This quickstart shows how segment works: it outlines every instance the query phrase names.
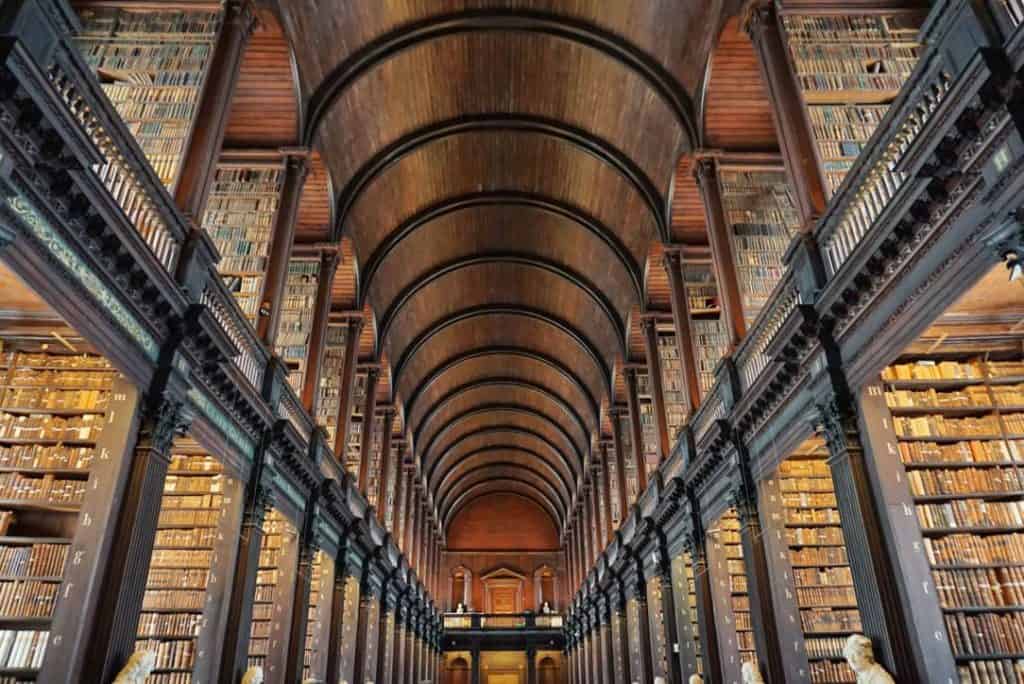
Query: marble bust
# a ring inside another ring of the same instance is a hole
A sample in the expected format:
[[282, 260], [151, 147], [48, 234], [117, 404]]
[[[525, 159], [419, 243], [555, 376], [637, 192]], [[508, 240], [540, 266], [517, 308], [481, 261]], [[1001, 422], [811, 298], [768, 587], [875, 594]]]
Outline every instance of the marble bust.
[[703, 684], [703, 678], [698, 674], [694, 674], [689, 677], [688, 684]]
[[113, 684], [142, 684], [147, 678], [155, 667], [156, 663], [156, 653], [149, 651], [137, 651], [130, 656], [124, 667], [113, 681]]
[[243, 676], [241, 684], [262, 684], [264, 680], [263, 668], [257, 666], [253, 666], [248, 668]]
[[764, 681], [758, 667], [754, 663], [748, 662], [744, 662], [741, 671], [742, 680], [743, 684], [764, 684]]
[[890, 674], [875, 661], [871, 640], [863, 635], [857, 634], [850, 636], [845, 645], [843, 653], [849, 665], [857, 675], [857, 684], [895, 684], [895, 681]]

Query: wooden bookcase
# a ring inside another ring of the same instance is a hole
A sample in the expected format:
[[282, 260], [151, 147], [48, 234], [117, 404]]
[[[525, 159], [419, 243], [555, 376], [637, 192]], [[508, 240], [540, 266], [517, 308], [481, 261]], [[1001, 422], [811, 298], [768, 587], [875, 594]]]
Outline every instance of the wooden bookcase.
[[[609, 446], [607, 450], [609, 486], [610, 497], [607, 502], [608, 510], [613, 529], [617, 530], [622, 520], [622, 516], [621, 512], [623, 504], [619, 500], [618, 475], [618, 460], [613, 446]], [[612, 420], [618, 420], [613, 415]]]
[[215, 244], [221, 257], [217, 267], [228, 288], [232, 292], [246, 317], [255, 324], [263, 292], [269, 247], [280, 197], [284, 169], [281, 163], [221, 162], [217, 168], [204, 213], [202, 225]]
[[368, 503], [375, 508], [379, 508], [378, 495], [380, 478], [384, 476], [381, 471], [382, 457], [383, 434], [386, 420], [384, 414], [378, 414], [373, 417], [370, 435], [371, 442], [369, 454], [370, 462], [368, 466], [367, 489], [366, 494]]
[[222, 630], [225, 617], [228, 579], [233, 570], [240, 523], [243, 486], [238, 478], [226, 472], [221, 463], [187, 440], [180, 440], [173, 450], [161, 504], [154, 547], [149, 566], [146, 587], [138, 623], [137, 650], [153, 650], [157, 655], [157, 668], [150, 680], [159, 684], [176, 684], [183, 681], [212, 681], [217, 675], [213, 656], [224, 635]]
[[284, 676], [287, 657], [290, 620], [290, 609], [296, 578], [298, 555], [298, 535], [295, 526], [279, 509], [273, 508], [266, 515], [264, 522], [252, 619], [248, 665], [262, 667], [269, 682]]
[[741, 681], [740, 671], [744, 661], [758, 662], [751, 622], [750, 603], [747, 587], [747, 578], [740, 536], [740, 524], [734, 509], [728, 509], [707, 533], [708, 570], [711, 574], [712, 600], [723, 676], [726, 681]]
[[178, 180], [184, 148], [191, 134], [203, 85], [221, 22], [221, 12], [200, 10], [137, 11], [109, 6], [96, 6], [80, 10], [82, 30], [76, 38], [81, 53], [100, 81], [107, 96], [115, 107], [161, 180], [172, 192]]
[[683, 274], [689, 301], [691, 321], [691, 332], [701, 396], [705, 396], [715, 382], [715, 369], [720, 360], [728, 352], [729, 340], [722, 322], [718, 290], [711, 265], [683, 263]]
[[307, 623], [303, 673], [303, 681], [311, 679], [326, 682], [328, 656], [327, 651], [330, 646], [330, 631], [332, 616], [336, 561], [328, 551], [321, 549], [314, 554], [311, 569], [309, 605]]
[[[107, 490], [88, 486], [103, 445], [102, 438], [110, 410], [121, 410], [116, 372], [104, 358], [90, 354], [68, 354], [22, 350], [16, 347], [0, 353], [0, 524], [0, 678], [12, 681], [34, 680], [46, 659], [55, 611], [70, 590], [67, 561], [80, 528], [81, 513], [91, 500], [107, 495]], [[82, 557], [76, 565], [99, 560]]]
[[360, 469], [362, 442], [364, 427], [364, 419], [363, 412], [365, 408], [368, 382], [368, 373], [364, 370], [358, 370], [353, 382], [349, 431], [346, 448], [345, 459], [346, 469], [354, 476], [358, 476]]
[[275, 351], [287, 365], [289, 370], [288, 381], [297, 394], [301, 395], [309, 346], [309, 338], [312, 328], [319, 279], [320, 259], [295, 258], [289, 262], [284, 295], [281, 303], [279, 327], [277, 333]]
[[686, 390], [683, 384], [682, 364], [679, 354], [674, 327], [670, 322], [658, 326], [657, 344], [662, 374], [662, 382], [667, 425], [670, 441], [674, 441], [675, 436], [680, 428], [684, 425], [687, 418], [686, 409]]
[[675, 615], [678, 641], [678, 653], [674, 655], [680, 659], [682, 672], [685, 682], [694, 674], [704, 675], [702, 658], [701, 641], [698, 621], [696, 587], [691, 555], [683, 550], [671, 560], [672, 589], [674, 594]]
[[821, 438], [813, 437], [800, 446], [779, 465], [774, 476], [759, 483], [759, 504], [762, 519], [766, 521], [765, 549], [769, 559], [780, 639], [788, 655], [787, 663], [794, 673], [794, 680], [819, 684], [842, 684], [856, 682], [855, 673], [846, 665], [842, 650], [850, 634], [863, 632], [860, 615], [826, 448]]
[[622, 412], [617, 418], [619, 422], [619, 433], [625, 471], [626, 493], [628, 500], [621, 503], [620, 517], [638, 497], [639, 490], [630, 420], [629, 412]]
[[917, 63], [921, 53], [917, 37], [922, 17], [919, 12], [880, 12], [860, 15], [785, 13], [780, 17], [790, 63], [805, 109], [829, 196], [835, 193]]
[[641, 423], [644, 458], [644, 463], [648, 476], [657, 469], [660, 460], [659, 455], [658, 432], [657, 419], [655, 414], [656, 406], [653, 399], [650, 375], [646, 370], [636, 372], [637, 384], [637, 396]]
[[903, 471], [902, 485], [911, 495], [934, 587], [930, 600], [937, 601], [961, 682], [1015, 681], [1020, 675], [1024, 647], [1024, 596], [1020, 589], [1024, 576], [1024, 363], [1019, 354], [987, 357], [980, 354], [948, 354], [903, 360], [883, 371], [882, 382], [898, 449], [891, 465]]
[[719, 165], [718, 180], [726, 222], [732, 247], [735, 269], [740, 291], [743, 314], [748, 326], [751, 325], [785, 271], [782, 259], [792, 237], [800, 230], [800, 219], [785, 170], [781, 166], [759, 165], [744, 165], [724, 162]]
[[347, 340], [347, 324], [335, 324], [329, 326], [327, 330], [316, 404], [316, 423], [326, 431], [328, 444], [335, 445], [338, 417], [341, 402], [342, 380]]

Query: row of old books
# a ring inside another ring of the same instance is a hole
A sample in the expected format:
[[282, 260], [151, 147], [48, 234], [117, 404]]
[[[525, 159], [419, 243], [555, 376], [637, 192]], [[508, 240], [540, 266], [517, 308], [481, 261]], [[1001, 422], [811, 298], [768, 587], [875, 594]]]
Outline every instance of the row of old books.
[[1016, 567], [963, 569], [951, 570], [933, 570], [933, 576], [940, 603], [943, 608], [978, 607], [1019, 607], [1024, 609], [1024, 568]]
[[1024, 526], [1024, 501], [988, 501], [977, 499], [960, 499], [937, 504], [918, 504], [916, 508], [918, 518], [924, 530], [939, 530], [953, 528], [1015, 528]]
[[933, 496], [949, 494], [975, 494], [1019, 492], [1024, 488], [1020, 472], [1015, 468], [986, 467], [988, 468], [976, 468], [913, 470], [907, 473], [912, 495], [919, 496]]

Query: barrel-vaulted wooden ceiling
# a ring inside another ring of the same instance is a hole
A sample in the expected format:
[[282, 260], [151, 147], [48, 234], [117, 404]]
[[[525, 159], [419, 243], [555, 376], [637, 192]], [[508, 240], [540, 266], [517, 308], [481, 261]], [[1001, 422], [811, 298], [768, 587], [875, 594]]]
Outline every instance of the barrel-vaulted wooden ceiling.
[[[390, 362], [389, 399], [402, 402], [415, 449], [443, 525], [468, 502], [495, 492], [513, 492], [534, 500], [562, 527], [570, 512], [576, 487], [611, 395], [613, 370], [629, 357], [629, 328], [637, 310], [645, 309], [651, 243], [672, 242], [677, 222], [670, 214], [673, 179], [684, 156], [700, 145], [702, 101], [709, 57], [725, 21], [737, 12], [737, 0], [279, 0], [276, 28], [291, 46], [301, 100], [294, 116], [298, 140], [318, 151], [320, 194], [331, 189], [331, 212], [311, 211], [326, 225], [300, 225], [300, 239], [344, 241], [350, 260], [343, 305], [373, 311], [372, 351]], [[238, 124], [239, 141], [252, 132]]]

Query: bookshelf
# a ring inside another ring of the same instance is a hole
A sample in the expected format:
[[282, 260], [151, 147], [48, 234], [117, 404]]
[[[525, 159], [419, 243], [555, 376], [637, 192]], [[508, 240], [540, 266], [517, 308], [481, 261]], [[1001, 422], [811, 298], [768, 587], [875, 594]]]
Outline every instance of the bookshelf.
[[670, 564], [677, 617], [677, 632], [684, 680], [695, 674], [704, 675], [702, 656], [701, 641], [697, 609], [696, 581], [691, 555], [684, 551], [675, 556]]
[[656, 408], [653, 398], [649, 372], [639, 370], [636, 375], [638, 402], [642, 432], [644, 463], [648, 476], [656, 469], [659, 462], [658, 445], [658, 432], [657, 419], [655, 414]]
[[255, 324], [263, 290], [269, 247], [280, 196], [283, 173], [280, 165], [219, 163], [217, 168], [204, 213], [202, 225], [215, 244], [221, 256], [217, 267], [228, 288], [234, 295], [246, 317]]
[[663, 389], [666, 418], [670, 441], [674, 441], [675, 436], [686, 420], [686, 391], [683, 385], [683, 378], [682, 365], [674, 332], [670, 330], [659, 330], [657, 341], [663, 379]]
[[782, 19], [790, 61], [807, 113], [829, 195], [836, 191], [916, 65], [921, 53], [917, 38], [921, 18], [915, 13], [879, 14], [856, 16], [822, 16], [787, 14]]
[[337, 324], [328, 326], [322, 363], [316, 406], [316, 424], [325, 429], [327, 436], [327, 443], [333, 446], [336, 438], [338, 415], [340, 410], [342, 386], [342, 378], [347, 339], [347, 324]]
[[384, 415], [374, 415], [372, 422], [372, 428], [370, 436], [372, 440], [369, 453], [370, 462], [368, 466], [367, 489], [366, 494], [369, 505], [379, 508], [378, 495], [380, 478], [384, 476], [381, 470], [382, 458], [383, 433], [386, 421]]
[[115, 7], [98, 6], [82, 9], [79, 14], [83, 28], [75, 39], [83, 58], [97, 76], [104, 90], [163, 183], [172, 191], [177, 183], [184, 149], [193, 127], [202, 87], [213, 51], [221, 20], [221, 12], [172, 10], [162, 11], [136, 11]]
[[898, 445], [898, 455], [914, 505], [938, 601], [961, 682], [1018, 681], [1024, 656], [1024, 594], [1020, 589], [1024, 574], [1024, 482], [1021, 471], [1024, 442], [1024, 364], [1019, 357], [997, 359], [968, 355], [921, 356], [892, 365], [883, 371], [882, 383]]
[[346, 467], [353, 476], [358, 477], [360, 468], [363, 427], [363, 412], [365, 407], [368, 382], [368, 375], [366, 371], [359, 370], [356, 374], [353, 382], [349, 430], [346, 448], [345, 459]]
[[618, 475], [618, 459], [614, 450], [614, 446], [610, 446], [606, 452], [606, 457], [608, 460], [607, 469], [609, 481], [609, 487], [610, 497], [607, 503], [609, 514], [613, 529], [617, 530], [621, 521], [621, 504], [619, 500]]
[[312, 328], [319, 279], [320, 259], [293, 259], [289, 262], [284, 293], [280, 310], [280, 320], [275, 345], [275, 351], [287, 365], [289, 370], [288, 382], [299, 396], [301, 395], [308, 351], [309, 336]]
[[287, 654], [287, 635], [290, 617], [281, 607], [290, 605], [293, 594], [297, 556], [297, 532], [292, 523], [276, 507], [265, 514], [253, 608], [248, 657], [248, 667], [261, 666], [271, 682], [284, 671]]
[[223, 559], [231, 557], [239, 519], [240, 489], [238, 481], [226, 474], [218, 461], [195, 448], [175, 446], [165, 481], [157, 528], [138, 625], [136, 649], [153, 651], [157, 656], [156, 668], [148, 681], [158, 684], [173, 684], [206, 679], [202, 670], [204, 646], [214, 644], [220, 635], [213, 633], [224, 596], [220, 578], [228, 564]]
[[68, 551], [78, 527], [80, 509], [91, 490], [87, 489], [91, 466], [110, 402], [116, 373], [103, 357], [87, 354], [61, 354], [17, 349], [16, 341], [15, 348], [0, 352], [0, 529], [0, 676], [9, 676], [11, 681], [34, 680], [46, 657], [51, 620], [64, 583]]
[[634, 451], [632, 439], [632, 429], [628, 412], [623, 412], [613, 419], [619, 420], [619, 433], [625, 471], [626, 493], [628, 500], [621, 503], [620, 516], [623, 510], [627, 510], [638, 495], [639, 491]]
[[320, 681], [324, 679], [327, 662], [327, 646], [330, 628], [334, 574], [334, 560], [322, 549], [314, 553], [311, 568], [310, 593], [303, 666], [303, 681], [313, 680]]
[[726, 221], [732, 246], [744, 317], [749, 327], [785, 271], [782, 259], [792, 237], [800, 230], [800, 219], [785, 171], [780, 168], [721, 165], [718, 175]]
[[740, 681], [740, 671], [743, 662], [758, 662], [751, 620], [750, 598], [748, 594], [747, 579], [740, 534], [740, 524], [735, 510], [730, 508], [718, 520], [714, 528], [708, 531], [708, 550], [716, 628], [719, 638], [719, 647], [723, 676], [726, 681]]
[[830, 471], [824, 446], [818, 440], [780, 464], [777, 478], [785, 541], [788, 551], [805, 652], [810, 668], [810, 681], [816, 684], [843, 684], [856, 682], [855, 674], [846, 663], [842, 651], [848, 635], [863, 632]]

